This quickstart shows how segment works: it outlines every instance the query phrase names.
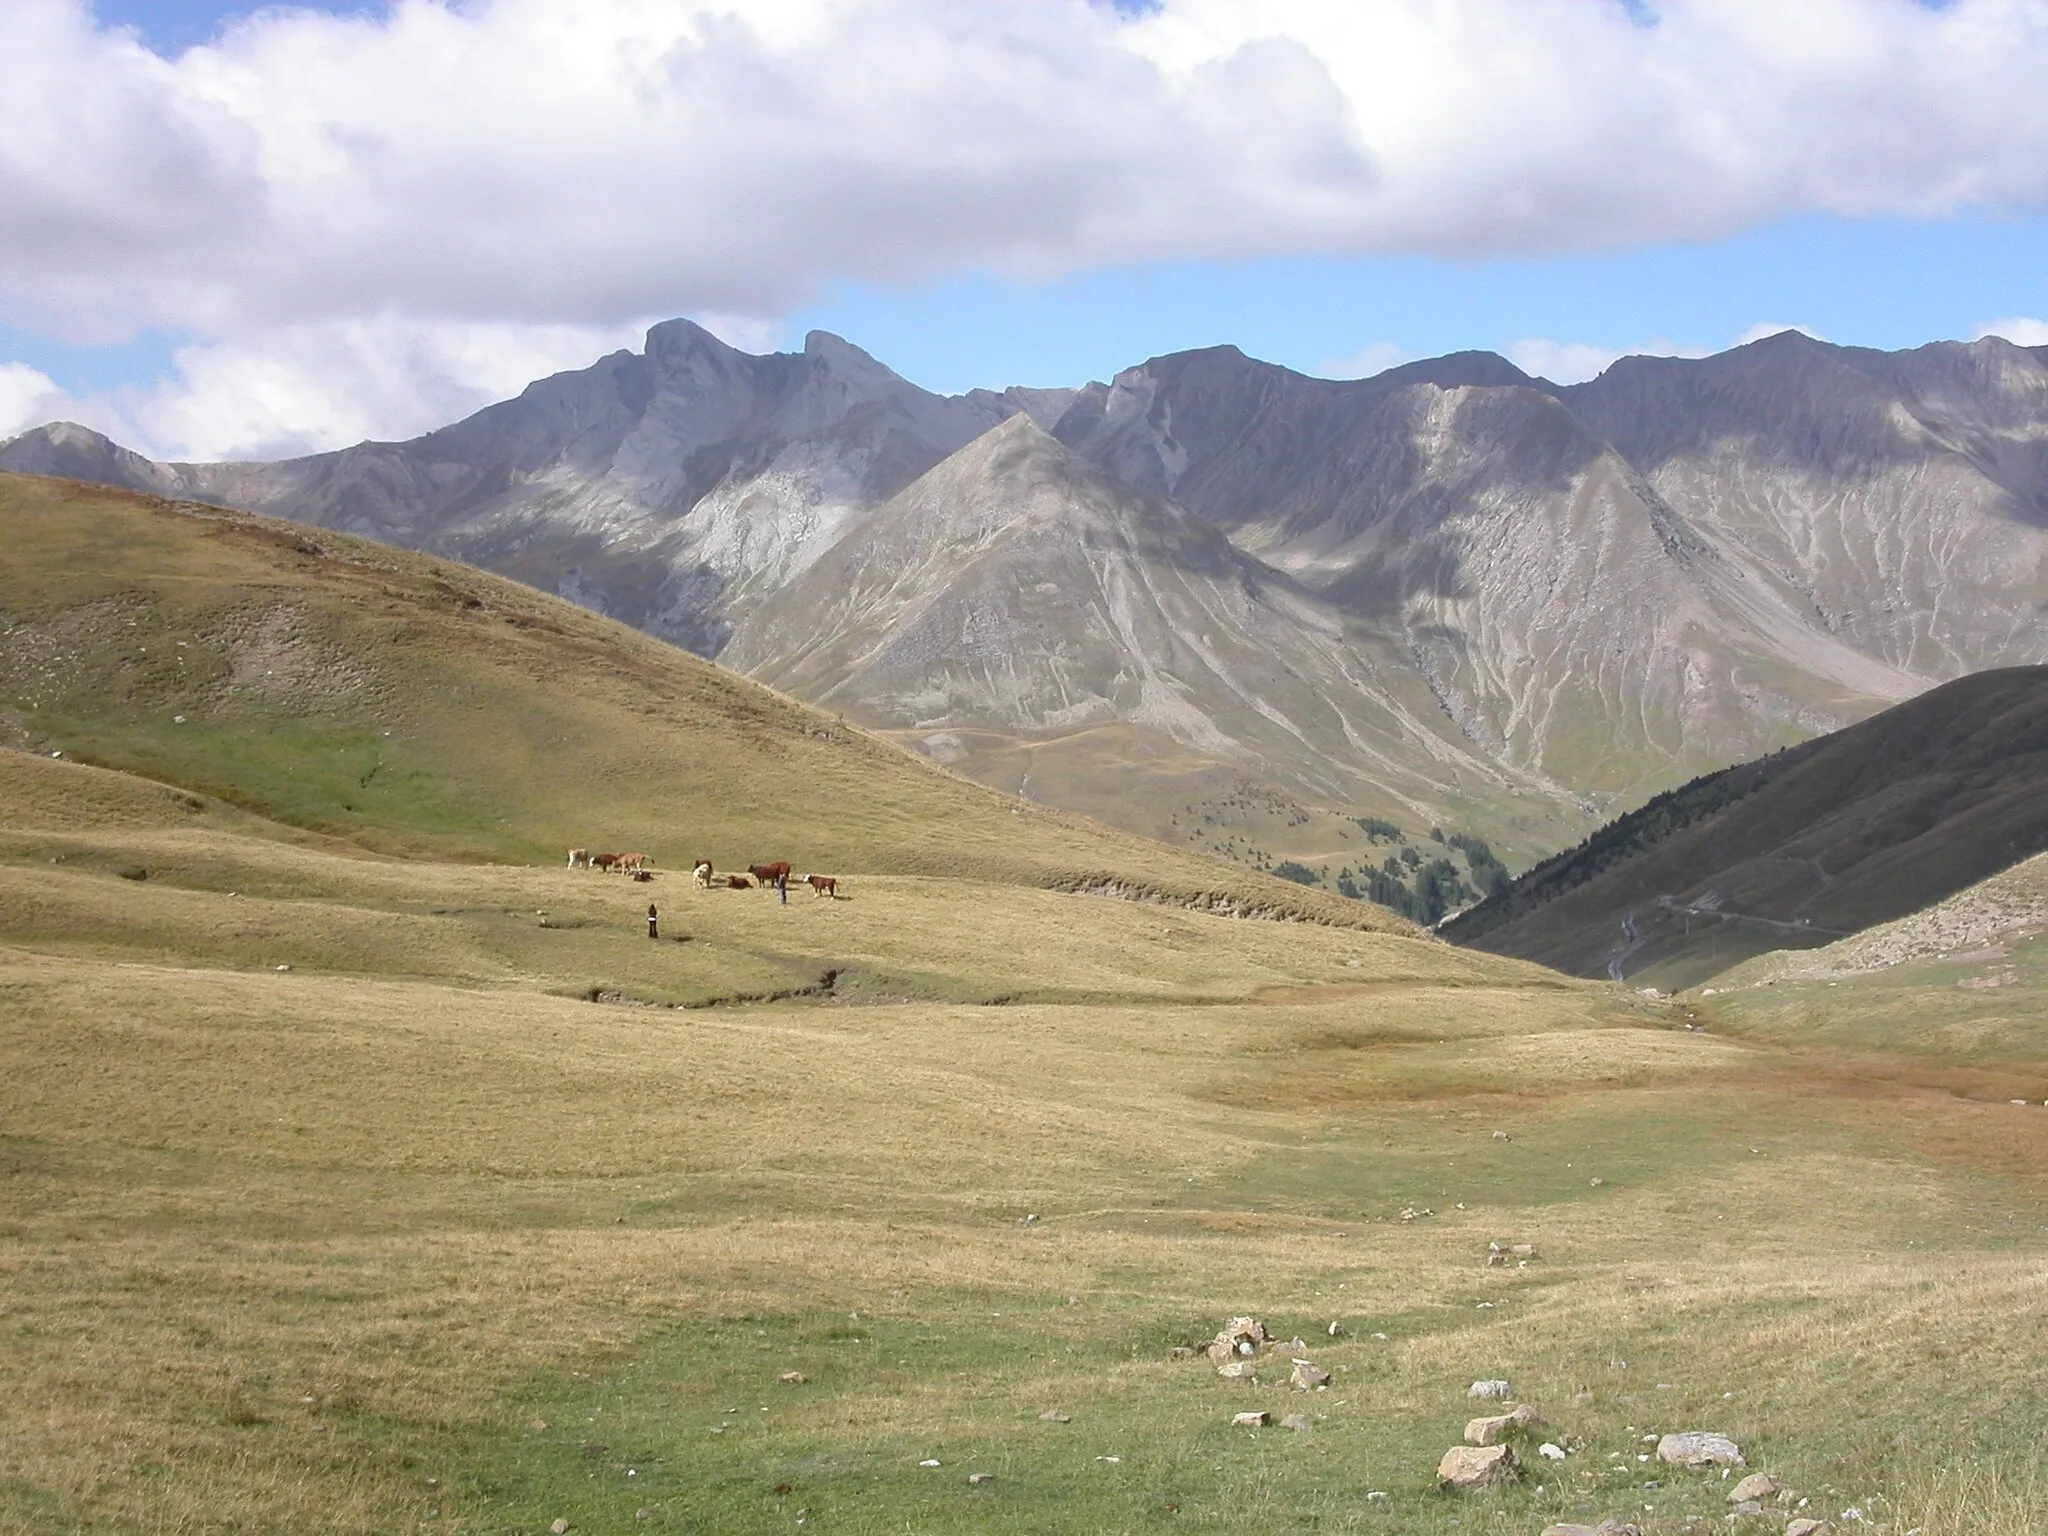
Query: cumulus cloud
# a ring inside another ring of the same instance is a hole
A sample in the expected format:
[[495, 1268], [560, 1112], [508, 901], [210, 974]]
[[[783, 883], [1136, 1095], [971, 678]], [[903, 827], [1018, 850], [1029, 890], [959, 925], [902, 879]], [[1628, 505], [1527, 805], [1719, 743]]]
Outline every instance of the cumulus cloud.
[[1623, 347], [1529, 336], [1507, 344], [1501, 351], [1523, 371], [1558, 384], [1580, 383], [1598, 376], [1622, 356], [1643, 356], [1700, 358], [1709, 354], [1708, 348], [1677, 343], [1662, 337]]
[[400, 439], [430, 430], [511, 395], [538, 377], [587, 365], [605, 352], [639, 345], [644, 326], [550, 326], [461, 321], [423, 324], [399, 316], [286, 326], [247, 341], [188, 346], [174, 353], [175, 375], [119, 402], [139, 442], [156, 456], [196, 460], [283, 457], [366, 439]]
[[2023, 317], [2011, 317], [1985, 323], [1975, 328], [1974, 339], [1982, 339], [1988, 336], [1996, 336], [2020, 346], [2048, 346], [2048, 321]]
[[388, 315], [287, 326], [233, 341], [191, 344], [175, 350], [170, 373], [148, 385], [74, 396], [22, 363], [0, 365], [0, 437], [56, 417], [79, 420], [154, 458], [197, 461], [288, 457], [370, 439], [406, 439], [517, 393], [536, 378], [587, 365], [606, 352], [639, 346], [644, 324], [608, 327], [467, 322], [424, 322]]
[[1320, 376], [1332, 379], [1355, 379], [1371, 377], [1410, 359], [1412, 354], [1399, 344], [1389, 341], [1378, 341], [1366, 345], [1353, 352], [1326, 359], [1316, 370]]
[[430, 317], [605, 324], [648, 313], [782, 314], [836, 277], [888, 281], [977, 266], [1026, 276], [1155, 259], [1335, 250], [1487, 256], [1712, 236], [1791, 211], [1930, 214], [1967, 204], [2038, 206], [2048, 191], [2048, 10], [2030, 0], [1801, 0], [1515, 0], [1168, 0], [1149, 8], [1065, 0], [680, 0], [401, 1], [377, 16], [268, 10], [170, 61], [93, 22], [81, 0], [0, 0], [0, 52], [10, 59], [9, 110], [0, 127], [0, 284], [11, 318], [81, 336], [150, 323], [216, 331], [395, 311]]
[[40, 371], [18, 362], [0, 362], [0, 442], [27, 429], [62, 413], [70, 398], [56, 383]]

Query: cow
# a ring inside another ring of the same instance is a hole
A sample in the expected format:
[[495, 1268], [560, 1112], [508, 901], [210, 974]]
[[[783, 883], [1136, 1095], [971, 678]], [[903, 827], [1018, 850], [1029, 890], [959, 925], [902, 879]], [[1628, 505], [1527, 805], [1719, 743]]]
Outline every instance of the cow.
[[700, 859], [695, 862], [693, 870], [693, 878], [696, 885], [700, 888], [710, 888], [713, 869], [711, 862], [707, 859]]
[[630, 878], [635, 881], [644, 883], [653, 881], [656, 877], [652, 871], [644, 868], [632, 870]]
[[801, 878], [813, 889], [814, 895], [836, 900], [836, 877], [813, 874], [808, 874]]
[[650, 861], [644, 852], [630, 852], [617, 855], [618, 867], [625, 873], [637, 873], [645, 869]]
[[749, 866], [748, 873], [765, 888], [771, 888], [790, 877], [792, 866], [786, 862], [774, 863]]
[[588, 865], [591, 857], [587, 849], [573, 848], [568, 851], [568, 867], [572, 869]]
[[750, 883], [747, 877], [739, 875], [729, 875], [728, 880], [728, 885], [731, 889], [740, 890], [750, 889]]
[[588, 856], [588, 867], [603, 872], [608, 872], [618, 867], [620, 856], [613, 853], [599, 853]]

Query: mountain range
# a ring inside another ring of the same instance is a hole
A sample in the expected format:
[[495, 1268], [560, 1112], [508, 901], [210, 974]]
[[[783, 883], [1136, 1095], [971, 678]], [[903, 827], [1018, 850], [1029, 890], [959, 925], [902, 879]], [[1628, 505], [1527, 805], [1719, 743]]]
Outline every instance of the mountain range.
[[420, 438], [271, 463], [158, 464], [81, 427], [54, 423], [0, 445], [0, 470], [59, 475], [289, 517], [471, 562], [564, 596], [883, 730], [976, 779], [1328, 885], [1357, 872], [1363, 819], [1479, 834], [1519, 862], [1572, 842], [1613, 812], [1701, 773], [1828, 732], [1966, 672], [2048, 661], [2048, 351], [1992, 339], [1891, 353], [1833, 346], [1789, 331], [1708, 359], [1624, 358], [1590, 383], [1558, 387], [1488, 353], [1453, 354], [1349, 382], [1311, 378], [1219, 347], [1155, 358], [1100, 384], [941, 396], [916, 387], [843, 339], [813, 332], [800, 353], [753, 356], [677, 320], [651, 329], [642, 353], [620, 352]]

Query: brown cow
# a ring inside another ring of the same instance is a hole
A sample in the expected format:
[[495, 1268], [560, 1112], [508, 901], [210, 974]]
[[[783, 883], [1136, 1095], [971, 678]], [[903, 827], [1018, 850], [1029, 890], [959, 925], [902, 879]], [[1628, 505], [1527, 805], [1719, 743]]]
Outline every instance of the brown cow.
[[802, 878], [813, 890], [814, 895], [836, 900], [836, 877], [813, 874], [809, 874]]
[[650, 861], [644, 852], [630, 852], [617, 855], [618, 867], [625, 873], [636, 873], [644, 869]]
[[613, 853], [598, 853], [589, 856], [588, 862], [589, 868], [609, 872], [618, 866], [620, 856]]
[[786, 862], [749, 866], [748, 872], [764, 887], [772, 887], [789, 878], [792, 866]]
[[729, 875], [728, 884], [731, 889], [744, 890], [751, 888], [747, 877], [739, 875]]

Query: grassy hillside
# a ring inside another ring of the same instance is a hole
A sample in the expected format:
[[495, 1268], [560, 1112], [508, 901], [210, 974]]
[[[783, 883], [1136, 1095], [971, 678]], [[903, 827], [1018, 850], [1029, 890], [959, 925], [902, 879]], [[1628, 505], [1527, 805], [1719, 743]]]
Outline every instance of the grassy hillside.
[[1694, 985], [1752, 956], [1785, 947], [1821, 944], [1918, 910], [2035, 852], [2048, 843], [2048, 667], [1988, 671], [1955, 681], [1843, 731], [1691, 783], [1652, 801], [1521, 877], [1505, 892], [1444, 927], [1455, 942], [1540, 961], [1586, 977], [1613, 974], [1668, 987]]
[[1401, 927], [1384, 914], [977, 787], [868, 734], [611, 621], [494, 576], [322, 530], [55, 480], [0, 475], [0, 530], [10, 554], [0, 566], [0, 742], [137, 772], [240, 804], [276, 820], [391, 851], [533, 863], [562, 860], [567, 847], [644, 850], [672, 871], [703, 855], [722, 868], [785, 858], [809, 870], [943, 874], [1036, 885], [1104, 883], [1369, 927]]

